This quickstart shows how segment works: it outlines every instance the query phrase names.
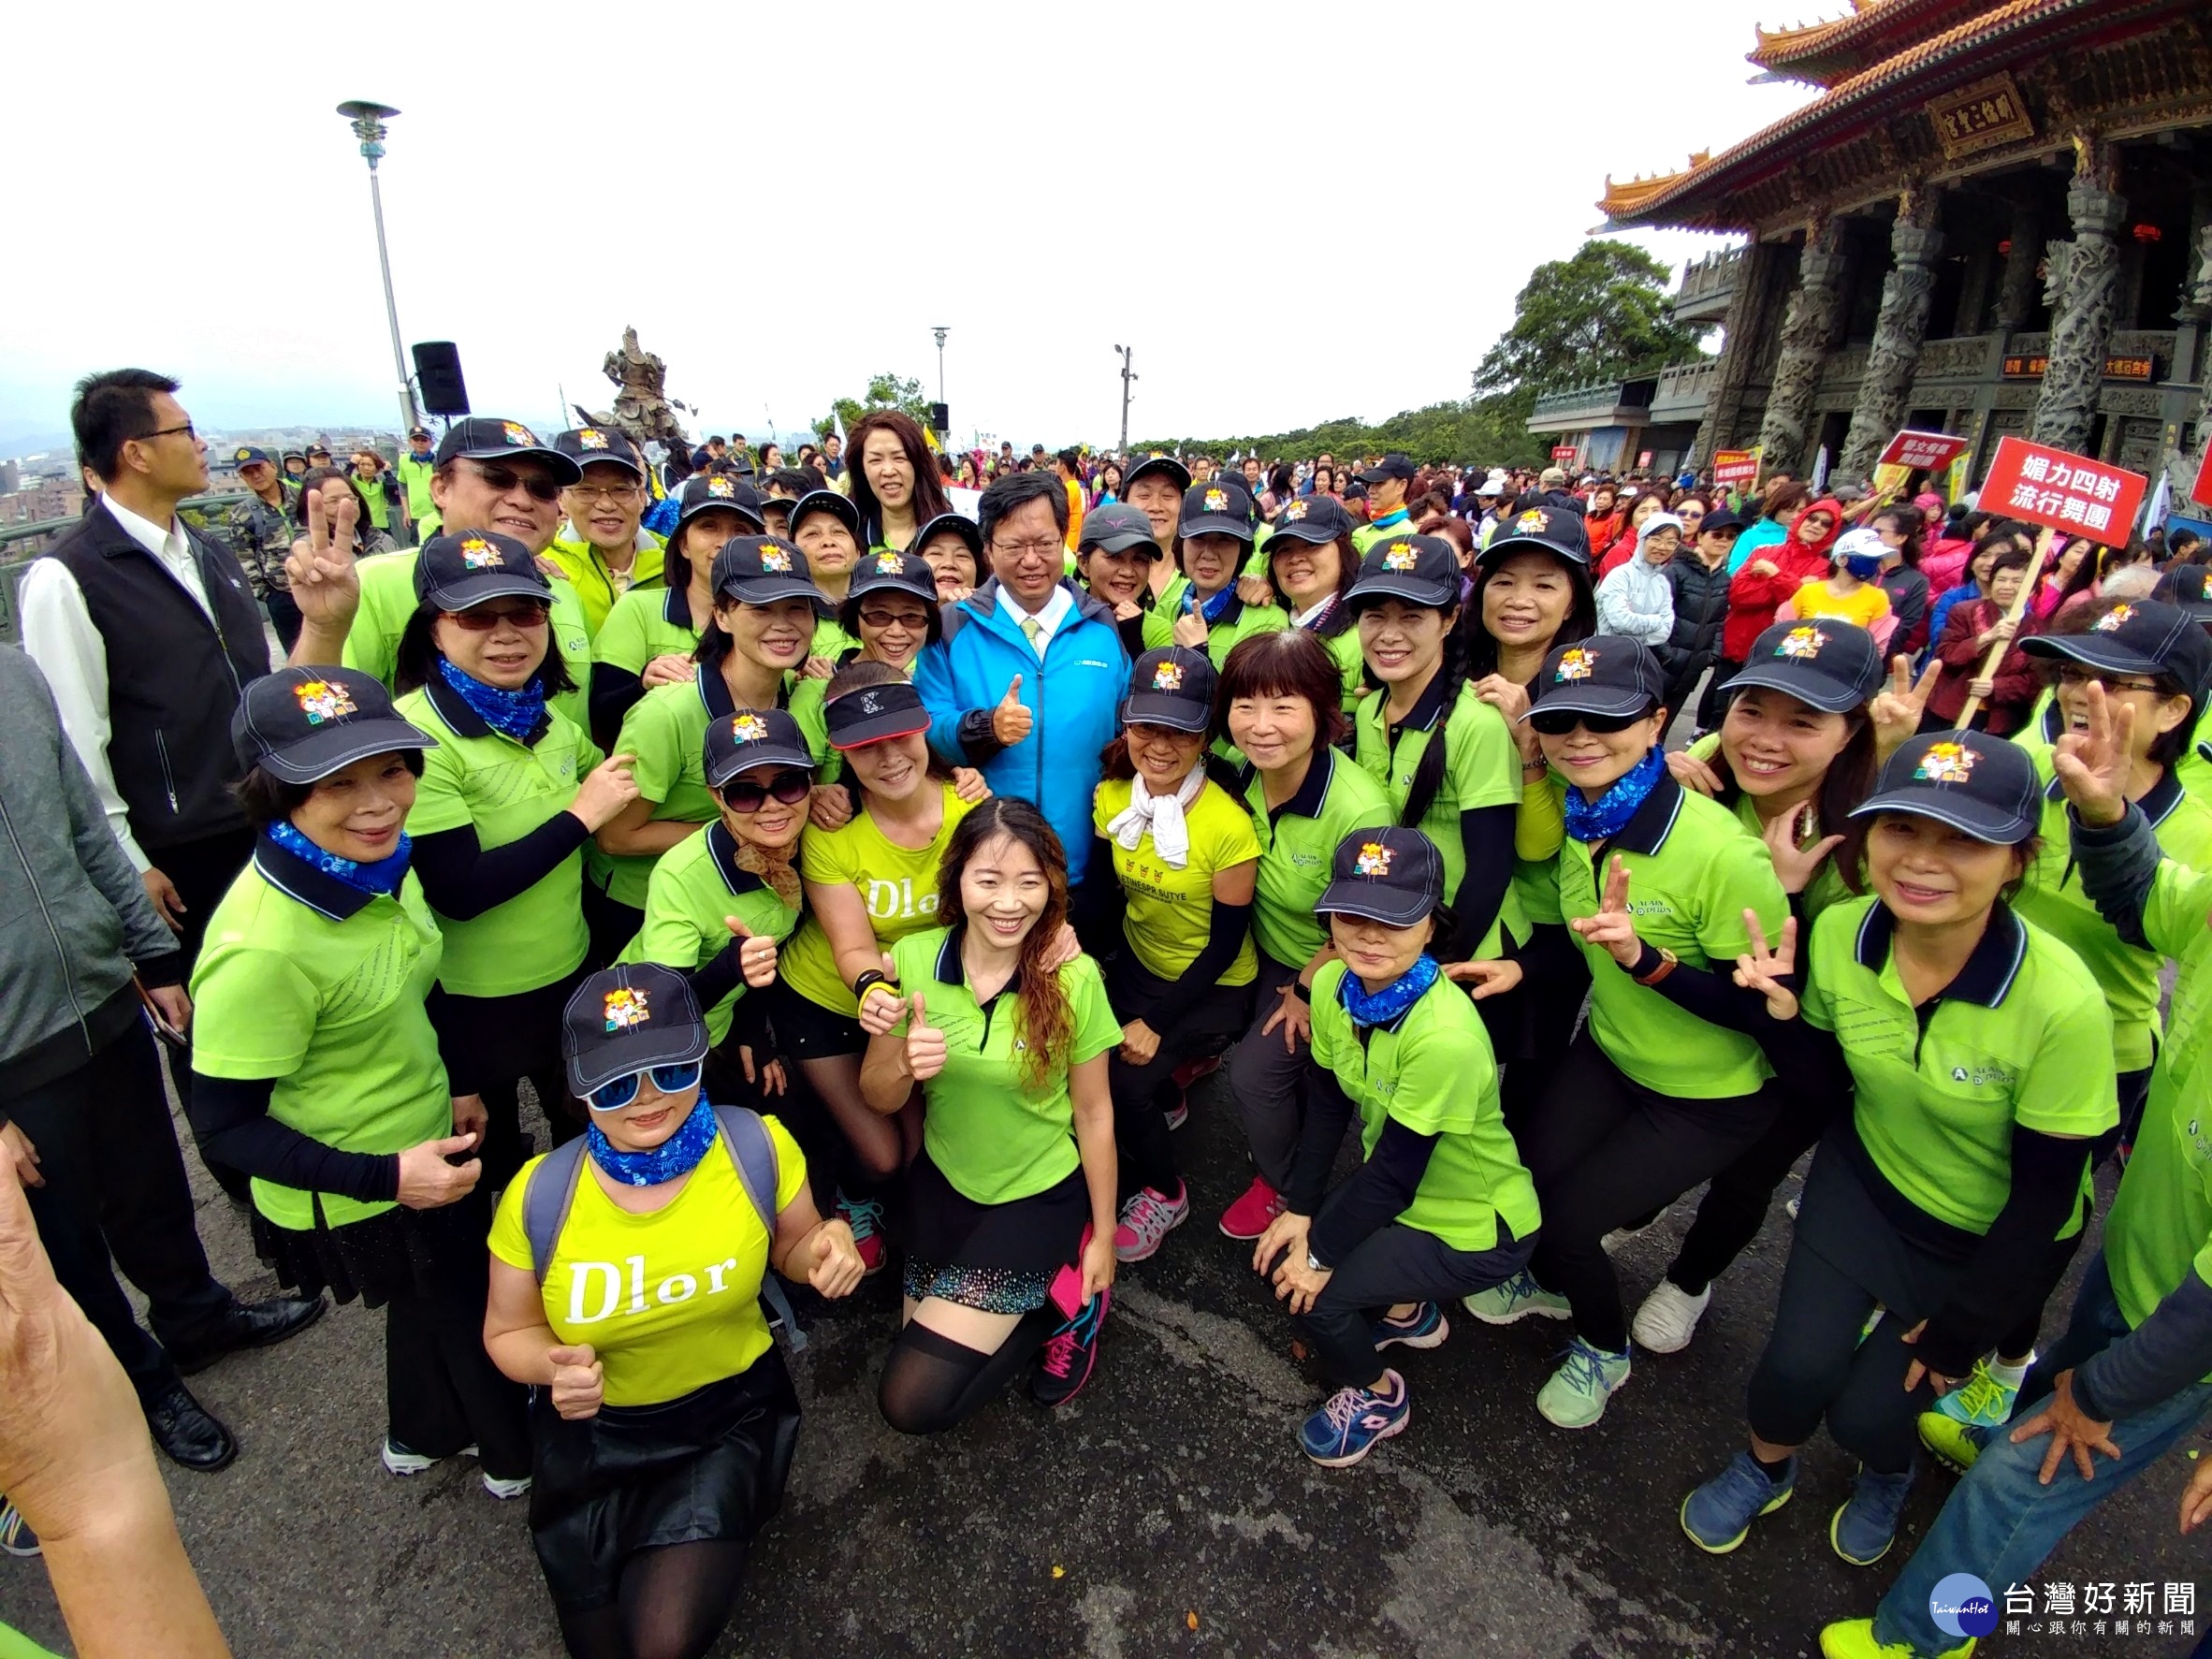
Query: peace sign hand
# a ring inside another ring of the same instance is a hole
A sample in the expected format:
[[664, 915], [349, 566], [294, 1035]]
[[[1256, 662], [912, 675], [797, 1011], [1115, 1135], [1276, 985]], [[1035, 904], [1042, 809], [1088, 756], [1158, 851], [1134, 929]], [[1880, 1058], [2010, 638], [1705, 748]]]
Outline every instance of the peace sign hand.
[[1885, 759], [1918, 732], [1930, 694], [1942, 671], [1942, 662], [1931, 656], [1928, 665], [1916, 680], [1912, 677], [1910, 658], [1901, 654], [1892, 659], [1891, 677], [1885, 689], [1872, 700], [1868, 712], [1875, 731], [1878, 758]]
[[1570, 919], [1569, 925], [1580, 938], [1606, 950], [1622, 967], [1633, 968], [1642, 955], [1643, 944], [1634, 928], [1633, 918], [1628, 910], [1629, 873], [1623, 857], [1615, 853], [1610, 861], [1605, 888], [1595, 915]]
[[284, 564], [294, 599], [307, 624], [342, 633], [349, 628], [359, 604], [359, 584], [353, 553], [353, 524], [358, 509], [349, 491], [333, 517], [319, 490], [304, 497], [309, 532], [296, 541]]
[[1733, 980], [1738, 986], [1765, 995], [1768, 1015], [1779, 1022], [1796, 1017], [1800, 1007], [1796, 994], [1779, 982], [1794, 974], [1797, 924], [1795, 915], [1784, 921], [1778, 947], [1770, 950], [1764, 928], [1755, 911], [1747, 908], [1743, 912], [1752, 949], [1737, 957]]
[[928, 1025], [923, 993], [917, 992], [911, 997], [912, 1014], [906, 1041], [906, 1059], [910, 1075], [918, 1082], [926, 1082], [943, 1070], [947, 1056], [947, 1042], [943, 1031]]
[[1813, 804], [1808, 800], [1764, 825], [1762, 833], [1776, 874], [1785, 894], [1801, 894], [1810, 883], [1823, 860], [1845, 840], [1842, 835], [1828, 835], [1806, 848], [1799, 844], [1813, 817]]
[[2058, 739], [2054, 753], [2055, 771], [2067, 797], [2086, 824], [2103, 826], [2117, 824], [2125, 815], [2128, 802], [2125, 788], [2131, 765], [2132, 739], [2137, 710], [2131, 703], [2114, 704], [2102, 684], [2092, 681], [2087, 688], [2088, 727], [2083, 732], [2068, 731]]

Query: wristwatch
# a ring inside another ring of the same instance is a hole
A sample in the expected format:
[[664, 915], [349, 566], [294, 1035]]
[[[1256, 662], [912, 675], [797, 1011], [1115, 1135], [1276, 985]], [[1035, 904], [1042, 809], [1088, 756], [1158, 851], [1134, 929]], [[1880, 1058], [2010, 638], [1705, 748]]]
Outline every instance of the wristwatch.
[[1646, 974], [1635, 975], [1637, 982], [1647, 987], [1655, 985], [1668, 976], [1678, 965], [1679, 959], [1674, 953], [1663, 947], [1655, 947], [1660, 960], [1658, 966]]
[[895, 988], [898, 982], [880, 969], [869, 969], [859, 975], [853, 983], [852, 988], [856, 1002], [864, 1002], [868, 990], [876, 984], [886, 984]]
[[1309, 1248], [1306, 1257], [1306, 1270], [1311, 1273], [1325, 1273], [1330, 1271], [1313, 1253]]

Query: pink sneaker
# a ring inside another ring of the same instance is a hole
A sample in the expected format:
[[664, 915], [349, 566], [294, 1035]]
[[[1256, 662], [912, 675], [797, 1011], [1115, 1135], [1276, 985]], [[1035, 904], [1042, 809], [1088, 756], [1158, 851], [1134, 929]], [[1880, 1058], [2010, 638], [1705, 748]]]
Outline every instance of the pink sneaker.
[[1186, 1187], [1180, 1183], [1173, 1197], [1148, 1187], [1142, 1188], [1123, 1204], [1113, 1242], [1117, 1259], [1123, 1263], [1143, 1260], [1156, 1253], [1167, 1234], [1187, 1219], [1190, 1207]]
[[857, 1251], [863, 1262], [865, 1275], [871, 1276], [880, 1272], [887, 1263], [885, 1242], [881, 1232], [883, 1211], [881, 1203], [874, 1199], [851, 1200], [840, 1188], [836, 1195], [835, 1207], [838, 1217], [847, 1221], [852, 1231]]
[[1220, 1053], [1186, 1061], [1175, 1068], [1171, 1074], [1171, 1079], [1177, 1089], [1187, 1090], [1194, 1082], [1218, 1070], [1224, 1057]]
[[1222, 1215], [1218, 1224], [1220, 1231], [1230, 1238], [1242, 1241], [1257, 1241], [1286, 1207], [1286, 1200], [1262, 1177], [1255, 1176], [1247, 1189]]

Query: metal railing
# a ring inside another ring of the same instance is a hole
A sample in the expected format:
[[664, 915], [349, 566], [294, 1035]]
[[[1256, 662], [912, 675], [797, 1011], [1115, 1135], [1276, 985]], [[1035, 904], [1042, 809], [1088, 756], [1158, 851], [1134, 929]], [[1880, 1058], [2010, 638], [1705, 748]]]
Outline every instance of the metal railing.
[[[20, 637], [16, 594], [24, 573], [41, 551], [47, 539], [57, 535], [78, 522], [77, 516], [0, 527], [0, 643], [16, 644]], [[230, 507], [248, 499], [248, 491], [203, 494], [180, 503], [179, 513], [192, 528], [204, 531], [217, 529]], [[22, 544], [34, 544], [25, 550]]]

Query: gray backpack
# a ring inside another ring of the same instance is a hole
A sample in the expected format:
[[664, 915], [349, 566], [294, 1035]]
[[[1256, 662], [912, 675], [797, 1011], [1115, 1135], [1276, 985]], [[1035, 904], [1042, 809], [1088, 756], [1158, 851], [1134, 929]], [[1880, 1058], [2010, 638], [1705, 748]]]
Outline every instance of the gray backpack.
[[[542, 1286], [551, 1264], [556, 1243], [572, 1209], [586, 1150], [586, 1139], [580, 1135], [553, 1149], [533, 1172], [524, 1196], [523, 1221], [537, 1281]], [[745, 1190], [772, 1243], [777, 1224], [776, 1194], [779, 1184], [779, 1157], [774, 1142], [759, 1114], [745, 1107], [714, 1106], [723, 1143]], [[772, 1268], [763, 1273], [762, 1295], [768, 1304], [772, 1323], [781, 1320], [794, 1350], [804, 1347], [808, 1339], [798, 1326], [781, 1285]]]

